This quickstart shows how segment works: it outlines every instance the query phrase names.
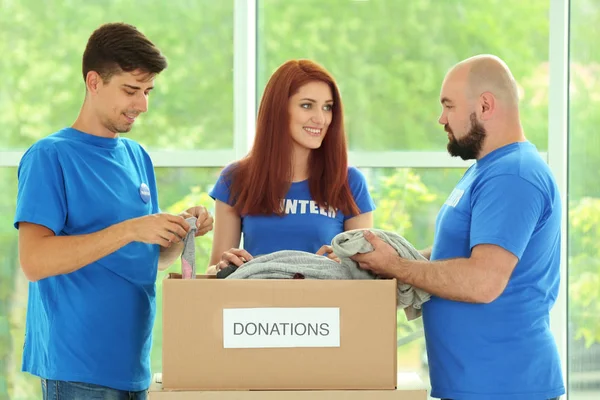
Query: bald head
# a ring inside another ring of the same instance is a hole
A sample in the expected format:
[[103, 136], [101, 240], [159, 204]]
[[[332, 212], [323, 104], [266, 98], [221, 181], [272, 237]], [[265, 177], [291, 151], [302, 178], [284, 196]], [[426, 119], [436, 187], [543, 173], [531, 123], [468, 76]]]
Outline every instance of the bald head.
[[454, 156], [458, 155], [464, 159], [480, 158], [494, 149], [511, 142], [525, 140], [520, 122], [518, 106], [518, 92], [515, 80], [507, 65], [498, 57], [490, 55], [479, 55], [460, 62], [447, 73], [441, 91], [442, 113], [438, 121], [444, 127], [449, 139], [448, 150]]
[[479, 98], [482, 94], [487, 92], [492, 94], [497, 100], [507, 106], [518, 106], [518, 91], [516, 82], [510, 70], [504, 61], [497, 57], [492, 55], [479, 55], [467, 59], [457, 64], [450, 72], [448, 76], [456, 76], [463, 79], [466, 84], [467, 95], [473, 100]]

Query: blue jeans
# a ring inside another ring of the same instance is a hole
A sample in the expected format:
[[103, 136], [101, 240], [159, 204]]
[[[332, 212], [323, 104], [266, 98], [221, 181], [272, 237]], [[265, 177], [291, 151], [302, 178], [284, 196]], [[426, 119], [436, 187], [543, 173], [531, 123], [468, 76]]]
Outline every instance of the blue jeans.
[[55, 380], [41, 379], [43, 400], [134, 400], [147, 400], [147, 391], [129, 392], [87, 383], [60, 381]]

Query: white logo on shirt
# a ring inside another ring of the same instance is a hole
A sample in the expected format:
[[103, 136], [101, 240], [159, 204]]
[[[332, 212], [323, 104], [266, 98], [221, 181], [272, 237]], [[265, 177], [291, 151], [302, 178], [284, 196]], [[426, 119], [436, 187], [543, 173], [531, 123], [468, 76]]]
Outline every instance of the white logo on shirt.
[[455, 188], [451, 193], [445, 203], [447, 205], [451, 207], [456, 207], [462, 197], [464, 193], [464, 190]]
[[336, 218], [336, 211], [331, 206], [327, 209], [318, 205], [315, 201], [304, 200], [290, 199], [282, 199], [282, 208], [285, 214], [318, 214], [332, 218]]

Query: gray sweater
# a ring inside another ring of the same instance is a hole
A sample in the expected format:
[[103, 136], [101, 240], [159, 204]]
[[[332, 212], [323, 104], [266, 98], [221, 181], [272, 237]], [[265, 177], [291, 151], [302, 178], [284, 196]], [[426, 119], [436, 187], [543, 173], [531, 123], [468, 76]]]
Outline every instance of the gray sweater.
[[300, 274], [305, 279], [338, 279], [342, 280], [359, 279], [373, 279], [373, 276], [368, 272], [360, 269], [356, 266], [349, 267], [332, 260], [326, 257], [307, 252], [291, 250], [284, 250], [260, 256], [254, 258], [232, 273], [225, 279], [291, 279]]
[[[299, 275], [305, 279], [378, 279], [378, 277], [358, 267], [358, 264], [349, 258], [355, 254], [372, 251], [372, 246], [364, 238], [361, 230], [343, 232], [335, 236], [332, 242], [334, 253], [340, 258], [341, 264], [326, 257], [307, 252], [290, 250], [280, 251], [256, 257], [229, 275], [225, 279], [293, 279]], [[431, 297], [426, 292], [400, 282], [398, 286], [397, 306], [404, 309], [408, 320], [417, 319], [421, 314], [421, 305]], [[425, 259], [407, 240], [395, 233], [372, 229], [372, 231], [395, 248], [401, 257], [409, 259]]]
[[[349, 269], [358, 268], [358, 264], [350, 258], [358, 253], [367, 253], [373, 250], [372, 246], [363, 236], [363, 229], [358, 229], [341, 233], [335, 236], [332, 241], [333, 252], [339, 257], [343, 265]], [[399, 308], [404, 308], [408, 320], [412, 320], [418, 318], [421, 314], [421, 307], [423, 303], [429, 300], [430, 296], [427, 292], [404, 283], [398, 282], [398, 295], [397, 300]], [[426, 260], [421, 253], [416, 250], [405, 238], [393, 232], [374, 229], [369, 230], [395, 249], [402, 258], [413, 260]]]

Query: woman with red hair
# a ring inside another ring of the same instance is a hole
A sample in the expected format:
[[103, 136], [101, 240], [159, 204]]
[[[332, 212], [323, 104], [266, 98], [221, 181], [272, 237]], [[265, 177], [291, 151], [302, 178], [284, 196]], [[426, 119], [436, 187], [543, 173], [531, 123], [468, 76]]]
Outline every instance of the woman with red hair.
[[[342, 104], [338, 88], [333, 78], [323, 67], [309, 60], [292, 60], [282, 64], [271, 77], [265, 89], [259, 110], [254, 145], [247, 156], [224, 169], [209, 196], [216, 200], [214, 236], [209, 273], [214, 273], [230, 264], [240, 266], [254, 255], [266, 254], [281, 250], [297, 250], [326, 255], [331, 258], [336, 258], [329, 245], [334, 236], [347, 230], [371, 228], [373, 223], [372, 212], [375, 208], [363, 175], [358, 169], [347, 166], [347, 151]], [[242, 235], [244, 240], [244, 249], [238, 249]]]

